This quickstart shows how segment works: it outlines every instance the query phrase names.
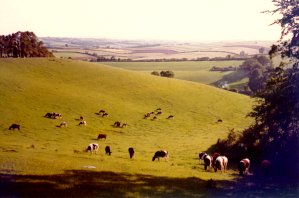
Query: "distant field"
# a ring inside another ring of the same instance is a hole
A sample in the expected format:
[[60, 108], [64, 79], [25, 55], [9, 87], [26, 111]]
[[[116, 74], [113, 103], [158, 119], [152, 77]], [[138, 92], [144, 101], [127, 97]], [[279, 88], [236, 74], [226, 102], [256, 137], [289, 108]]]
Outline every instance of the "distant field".
[[[175, 74], [175, 78], [190, 81], [202, 83], [207, 84], [212, 84], [221, 80], [228, 81], [228, 83], [233, 83], [238, 84], [239, 81], [246, 82], [246, 79], [236, 75], [232, 75], [232, 73], [238, 73], [236, 72], [225, 72], [209, 71], [214, 66], [221, 67], [234, 66], [232, 67], [239, 66], [243, 61], [199, 61], [193, 62], [187, 61], [189, 62], [106, 62], [101, 64], [109, 65], [114, 67], [121, 68], [129, 70], [138, 71], [144, 73], [149, 74], [153, 71], [172, 70]], [[237, 78], [231, 78], [229, 79], [225, 76], [234, 76]]]
[[66, 52], [62, 51], [60, 52], [55, 52], [53, 53], [55, 57], [60, 58], [69, 58], [83, 60], [95, 59], [96, 58], [87, 54], [76, 52]]
[[162, 59], [183, 59], [194, 60], [203, 57], [208, 57], [210, 58], [231, 56], [238, 57], [242, 51], [247, 56], [251, 56], [259, 53], [259, 48], [263, 47], [266, 49], [265, 54], [266, 54], [273, 42], [268, 41], [238, 41], [198, 42], [186, 42], [164, 41], [143, 41], [117, 40], [84, 38], [58, 38], [44, 37], [46, 38], [41, 38], [51, 50], [68, 51], [83, 53], [87, 52], [91, 54], [96, 54], [99, 56], [109, 57], [113, 56], [116, 58], [137, 60]]

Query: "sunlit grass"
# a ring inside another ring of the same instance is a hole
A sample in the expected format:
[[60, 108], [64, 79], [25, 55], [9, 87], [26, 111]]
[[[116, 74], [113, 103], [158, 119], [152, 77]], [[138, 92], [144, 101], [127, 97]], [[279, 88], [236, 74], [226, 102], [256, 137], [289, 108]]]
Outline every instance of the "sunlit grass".
[[[229, 128], [240, 130], [248, 126], [252, 121], [245, 117], [250, 110], [252, 102], [249, 97], [221, 90], [205, 85], [173, 79], [167, 79], [92, 63], [57, 59], [1, 59], [0, 64], [0, 113], [2, 117], [0, 128], [1, 135], [0, 144], [0, 169], [2, 173], [46, 175], [62, 173], [66, 170], [86, 170], [88, 166], [94, 166], [94, 171], [108, 171], [120, 173], [152, 175], [178, 178], [197, 177], [204, 179], [232, 179], [234, 170], [230, 169], [226, 174], [218, 174], [204, 171], [197, 158], [199, 152], [206, 150], [220, 138], [226, 137]], [[170, 154], [169, 162], [162, 159], [158, 163], [150, 160], [157, 149], [167, 149]], [[100, 148], [98, 155], [89, 155], [83, 151], [90, 142], [99, 142]], [[143, 119], [144, 114], [154, 110], [158, 107], [162, 108], [162, 115], [158, 116], [157, 120]], [[42, 117], [48, 112], [62, 113], [64, 118], [55, 120]], [[115, 121], [128, 122], [128, 128], [115, 128], [111, 126]], [[13, 123], [21, 123], [21, 130], [9, 131], [8, 126]], [[128, 147], [134, 147], [136, 153], [133, 160], [129, 160]], [[95, 114], [101, 109], [105, 110], [110, 114], [106, 119]], [[107, 133], [107, 140], [96, 140], [98, 133]], [[80, 114], [87, 122], [87, 126], [78, 126]], [[104, 150], [106, 145], [111, 146], [112, 156], [105, 155]], [[67, 128], [55, 127], [65, 120], [68, 124]], [[174, 119], [166, 119], [168, 115], [174, 115]], [[223, 123], [215, 122], [221, 118]]]

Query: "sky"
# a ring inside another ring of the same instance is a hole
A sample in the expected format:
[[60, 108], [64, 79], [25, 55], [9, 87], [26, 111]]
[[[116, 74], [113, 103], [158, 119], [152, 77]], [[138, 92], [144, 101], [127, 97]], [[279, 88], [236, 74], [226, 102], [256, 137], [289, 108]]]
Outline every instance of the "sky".
[[278, 40], [280, 36], [280, 25], [269, 25], [278, 17], [260, 12], [274, 8], [271, 0], [0, 0], [0, 35], [5, 35], [19, 31], [33, 31], [38, 37], [71, 37], [125, 39], [152, 40], [204, 41], [245, 40]]

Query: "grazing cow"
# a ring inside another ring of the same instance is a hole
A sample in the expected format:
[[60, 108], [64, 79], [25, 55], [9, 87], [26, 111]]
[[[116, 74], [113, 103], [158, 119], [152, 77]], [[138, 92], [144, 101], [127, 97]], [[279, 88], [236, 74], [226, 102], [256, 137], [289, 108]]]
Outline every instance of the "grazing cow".
[[86, 152], [90, 152], [91, 155], [93, 152], [96, 154], [99, 148], [99, 145], [96, 143], [93, 143], [89, 144], [86, 150]]
[[78, 125], [85, 125], [86, 127], [87, 123], [86, 121], [85, 121], [80, 121]]
[[18, 124], [12, 124], [9, 128], [9, 130], [14, 129], [12, 130], [16, 129], [20, 130], [20, 125]]
[[157, 117], [155, 115], [151, 120], [153, 121], [157, 119]]
[[134, 153], [134, 149], [135, 148], [131, 147], [127, 150], [129, 151], [130, 159], [132, 159], [134, 155], [135, 151]]
[[105, 112], [105, 110], [101, 110], [100, 109], [99, 114], [104, 114]]
[[261, 170], [264, 175], [270, 175], [271, 173], [271, 171], [272, 167], [270, 166], [272, 166], [270, 161], [268, 160], [262, 160], [261, 165]]
[[104, 113], [103, 112], [102, 117], [108, 117], [108, 113]]
[[173, 119], [175, 117], [172, 115], [170, 115], [166, 118], [169, 119]]
[[112, 152], [111, 151], [109, 146], [106, 146], [105, 149], [106, 154], [110, 156]]
[[144, 115], [144, 119], [149, 118], [151, 115], [151, 113], [147, 113]]
[[217, 122], [220, 123], [222, 122], [222, 119], [218, 119]]
[[217, 172], [218, 169], [222, 171], [220, 172], [226, 172], [228, 162], [228, 158], [224, 156], [218, 156], [215, 161], [215, 164], [213, 164], [215, 172]]
[[157, 108], [156, 111], [161, 111], [162, 109], [161, 108]]
[[169, 156], [168, 151], [164, 150], [160, 150], [160, 151], [155, 152], [154, 157], [153, 155], [152, 162], [153, 160], [154, 162], [157, 157], [159, 162], [160, 157], [165, 158], [165, 160], [168, 160]]
[[121, 122], [117, 121], [115, 121], [113, 126], [116, 127], [121, 127]]
[[159, 111], [155, 114], [157, 115], [161, 115], [162, 113], [163, 112]]
[[54, 113], [53, 112], [51, 113], [46, 113], [44, 117], [49, 118], [51, 118]]
[[62, 118], [62, 114], [57, 113], [53, 113], [52, 118], [55, 119]]
[[80, 120], [84, 120], [83, 116], [80, 116]]
[[243, 159], [239, 162], [238, 168], [240, 176], [241, 175], [248, 175], [249, 173], [250, 164], [250, 160], [247, 158]]
[[55, 119], [62, 118], [62, 114], [57, 113], [53, 112], [51, 113], [46, 113], [44, 117], [49, 118]]
[[98, 136], [98, 140], [101, 139], [105, 139], [106, 140], [107, 135], [105, 134], [99, 134]]
[[62, 123], [58, 126], [61, 127], [67, 127], [67, 122], [63, 121], [65, 122], [60, 122]]
[[212, 166], [212, 157], [209, 155], [203, 152], [199, 154], [199, 158], [204, 161], [204, 166], [206, 171], [209, 166], [209, 170]]
[[123, 123], [121, 126], [121, 128], [124, 128], [128, 126], [127, 123]]

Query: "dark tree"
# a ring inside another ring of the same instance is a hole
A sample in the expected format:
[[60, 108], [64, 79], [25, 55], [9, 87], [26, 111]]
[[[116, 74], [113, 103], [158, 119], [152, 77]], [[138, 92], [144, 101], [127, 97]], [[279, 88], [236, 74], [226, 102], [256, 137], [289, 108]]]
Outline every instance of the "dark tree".
[[0, 58], [3, 57], [16, 57], [14, 58], [20, 57], [24, 58], [25, 57], [53, 57], [53, 54], [47, 50], [48, 49], [44, 47], [42, 42], [38, 40], [37, 36], [32, 32], [27, 31], [25, 32], [20, 32], [21, 31], [8, 35], [1, 35], [0, 38]]
[[[258, 103], [250, 114], [255, 120], [255, 124], [244, 132], [243, 141], [250, 144], [249, 146], [254, 150], [258, 150], [262, 158], [267, 158], [273, 161], [273, 166], [282, 173], [287, 173], [292, 176], [298, 176], [299, 159], [299, 72], [298, 68], [299, 48], [299, 24], [295, 22], [295, 18], [299, 16], [299, 0], [273, 0], [274, 4], [278, 8], [268, 13], [280, 13], [282, 17], [274, 22], [274, 24], [280, 24], [282, 28], [281, 37], [278, 45], [273, 45], [270, 51], [270, 58], [280, 54], [284, 61], [276, 68], [269, 68], [267, 72], [268, 74], [266, 84], [264, 88], [255, 93]], [[247, 141], [250, 139], [251, 143]]]
[[[237, 160], [244, 156], [249, 157], [253, 162], [260, 163], [262, 159], [266, 159], [270, 160], [275, 173], [285, 175], [292, 177], [299, 178], [299, 93], [299, 56], [298, 52], [299, 32], [299, 24], [295, 22], [295, 18], [299, 16], [299, 0], [273, 0], [276, 9], [267, 13], [280, 13], [282, 17], [273, 23], [281, 25], [282, 29], [281, 37], [277, 44], [272, 46], [269, 54], [271, 58], [278, 56], [282, 56], [282, 61], [279, 66], [266, 68], [265, 85], [254, 94], [257, 104], [253, 107], [253, 111], [249, 114], [255, 121], [253, 125], [242, 132], [237, 142], [231, 145], [223, 144], [229, 140], [223, 141], [218, 141], [217, 149], [221, 148], [221, 151], [235, 157], [235, 159], [231, 158], [231, 160]], [[256, 70], [252, 73], [258, 78], [260, 74]]]

